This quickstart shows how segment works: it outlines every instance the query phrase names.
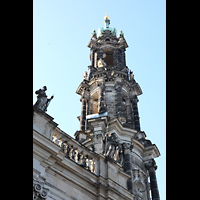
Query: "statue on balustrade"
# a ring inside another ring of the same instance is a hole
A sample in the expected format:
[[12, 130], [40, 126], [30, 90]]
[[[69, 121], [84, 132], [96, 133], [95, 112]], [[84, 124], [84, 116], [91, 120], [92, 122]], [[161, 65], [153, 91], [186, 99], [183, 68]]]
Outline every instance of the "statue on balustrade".
[[52, 97], [48, 99], [45, 90], [46, 92], [47, 88], [46, 86], [43, 86], [43, 88], [36, 91], [35, 94], [37, 94], [37, 100], [35, 104], [34, 103], [34, 107], [36, 107], [41, 110], [45, 112], [47, 111], [47, 107], [48, 107], [51, 101], [54, 97], [54, 95], [50, 96]]

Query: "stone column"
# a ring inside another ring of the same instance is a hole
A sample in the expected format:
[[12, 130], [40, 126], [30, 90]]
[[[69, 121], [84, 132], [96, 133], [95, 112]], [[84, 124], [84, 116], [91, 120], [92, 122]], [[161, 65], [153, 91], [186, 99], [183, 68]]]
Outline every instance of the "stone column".
[[88, 103], [89, 110], [87, 115], [93, 114], [93, 110], [94, 98], [92, 97], [90, 97], [90, 99]]
[[160, 200], [158, 188], [157, 183], [156, 174], [155, 170], [157, 169], [156, 163], [155, 163], [154, 159], [152, 159], [147, 161], [146, 160], [145, 165], [146, 168], [149, 172], [150, 180], [151, 192], [152, 200]]
[[[90, 101], [90, 97], [86, 102], [86, 116], [90, 114], [90, 109], [91, 105], [90, 107], [91, 102]], [[86, 130], [89, 128], [87, 121], [87, 119], [85, 122]]]
[[122, 98], [122, 84], [123, 83], [117, 82], [115, 87], [116, 91], [116, 95], [117, 105], [116, 107], [117, 113], [118, 118], [120, 122], [125, 123], [126, 121], [126, 120], [123, 115], [123, 111]]
[[124, 159], [123, 167], [124, 171], [125, 172], [131, 176], [131, 177], [132, 178], [128, 179], [127, 184], [127, 188], [129, 192], [133, 193], [133, 184], [132, 186], [133, 182], [132, 180], [133, 178], [132, 171], [132, 167], [131, 158], [130, 154], [133, 147], [133, 145], [129, 143], [123, 143]]
[[122, 49], [122, 66], [125, 67], [126, 65], [125, 51], [125, 49]]
[[100, 114], [106, 112], [106, 108], [104, 100], [104, 88], [103, 84], [99, 84], [98, 87], [99, 85], [99, 93], [98, 108], [98, 113]]
[[86, 115], [86, 100], [84, 96], [82, 96], [80, 100], [81, 101], [82, 101], [81, 113], [80, 120], [80, 130], [84, 132], [85, 131], [85, 127]]
[[95, 50], [93, 49], [91, 49], [91, 54], [90, 52], [91, 60], [91, 66], [94, 67], [95, 55]]
[[118, 60], [117, 51], [115, 49], [113, 52], [113, 65], [117, 67], [118, 67]]
[[125, 99], [126, 103], [126, 108], [127, 118], [127, 122], [125, 123], [127, 123], [129, 128], [133, 128], [134, 124], [132, 113], [131, 104], [130, 100], [127, 96]]
[[138, 97], [134, 98], [132, 102], [133, 108], [134, 121], [135, 125], [135, 129], [138, 131], [140, 131], [140, 127], [139, 116], [137, 104], [137, 98]]

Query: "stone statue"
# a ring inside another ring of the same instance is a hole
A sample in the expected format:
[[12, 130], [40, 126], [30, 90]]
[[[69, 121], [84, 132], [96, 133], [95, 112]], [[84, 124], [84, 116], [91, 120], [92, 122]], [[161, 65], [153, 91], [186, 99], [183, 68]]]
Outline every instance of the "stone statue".
[[93, 35], [91, 36], [96, 38], [97, 34], [96, 36], [96, 32], [97, 31], [93, 30], [92, 34]]
[[98, 62], [98, 66], [99, 68], [107, 66], [107, 65], [101, 57]]
[[132, 71], [130, 69], [130, 80], [133, 80], [134, 82], [134, 76]]
[[105, 156], [108, 157], [113, 158], [115, 151], [115, 147], [112, 143], [108, 143], [107, 151], [106, 152]]
[[114, 155], [113, 158], [114, 160], [120, 163], [122, 159], [122, 156], [121, 156], [123, 152], [122, 149], [121, 145], [117, 145], [119, 146], [116, 146], [116, 150]]
[[87, 72], [85, 70], [83, 77], [83, 79], [87, 80]]
[[108, 157], [109, 157], [117, 161], [118, 157], [118, 147], [117, 149], [118, 142], [117, 135], [116, 137], [115, 133], [111, 133], [111, 134], [107, 136], [107, 139], [108, 143], [106, 149], [105, 156]]
[[105, 154], [104, 152], [105, 157], [109, 157], [113, 159], [117, 162], [121, 164], [122, 166], [123, 162], [123, 149], [122, 144], [118, 143], [120, 142], [115, 133], [110, 133], [112, 134], [106, 135], [104, 139], [106, 140], [105, 149]]
[[46, 86], [43, 86], [43, 88], [36, 91], [35, 94], [37, 94], [37, 100], [34, 106], [35, 107], [37, 107], [39, 109], [45, 111], [43, 112], [47, 111], [47, 108], [50, 102], [54, 97], [52, 94], [51, 98], [48, 99], [45, 90], [46, 92], [47, 88]]

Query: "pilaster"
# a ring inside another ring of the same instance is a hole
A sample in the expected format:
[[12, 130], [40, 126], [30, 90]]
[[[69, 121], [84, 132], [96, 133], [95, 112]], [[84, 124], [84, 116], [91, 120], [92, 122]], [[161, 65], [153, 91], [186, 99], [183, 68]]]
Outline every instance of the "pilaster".
[[126, 64], [125, 51], [125, 49], [122, 49], [122, 64], [125, 68]]
[[82, 96], [80, 100], [81, 101], [82, 101], [81, 111], [80, 122], [80, 130], [84, 132], [85, 131], [85, 127], [86, 115], [86, 101], [85, 97]]
[[123, 125], [126, 121], [126, 120], [124, 116], [123, 117], [123, 112], [122, 97], [122, 83], [120, 82], [116, 82], [115, 88], [116, 90], [116, 96], [117, 104], [116, 102], [117, 107], [116, 105], [117, 111], [117, 115], [119, 120]]
[[99, 88], [99, 98], [98, 113], [100, 114], [106, 112], [105, 97], [104, 93], [104, 89], [105, 87], [103, 83], [99, 83], [101, 84], [98, 84]]
[[131, 158], [130, 153], [131, 155], [131, 151], [133, 147], [134, 146], [130, 143], [123, 143], [124, 157], [124, 163], [123, 168], [124, 166], [124, 172], [125, 172], [131, 176], [132, 177], [128, 179], [127, 182], [127, 187], [129, 192], [133, 193], [133, 184], [132, 186], [133, 180], [132, 169]]
[[127, 122], [126, 122], [128, 127], [131, 128], [135, 128], [135, 124], [133, 120], [132, 111], [131, 105], [130, 98], [126, 97], [125, 99], [126, 103], [126, 108], [127, 118]]
[[139, 116], [137, 102], [137, 97], [133, 99], [132, 102], [133, 111], [134, 117], [135, 129], [138, 131], [140, 131], [140, 127]]
[[100, 117], [102, 116], [97, 114], [97, 116], [93, 118], [89, 119], [88, 118], [88, 123], [89, 127], [93, 128], [93, 139], [94, 151], [99, 154], [103, 152], [103, 139], [105, 135], [107, 123], [107, 116]]

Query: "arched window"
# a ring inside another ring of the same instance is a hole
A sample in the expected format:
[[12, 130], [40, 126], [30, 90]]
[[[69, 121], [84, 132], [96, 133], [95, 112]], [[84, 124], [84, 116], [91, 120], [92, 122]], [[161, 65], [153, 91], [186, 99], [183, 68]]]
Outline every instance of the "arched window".
[[106, 66], [113, 66], [113, 51], [111, 50], [105, 50], [103, 53], [103, 58], [104, 62], [108, 65]]

